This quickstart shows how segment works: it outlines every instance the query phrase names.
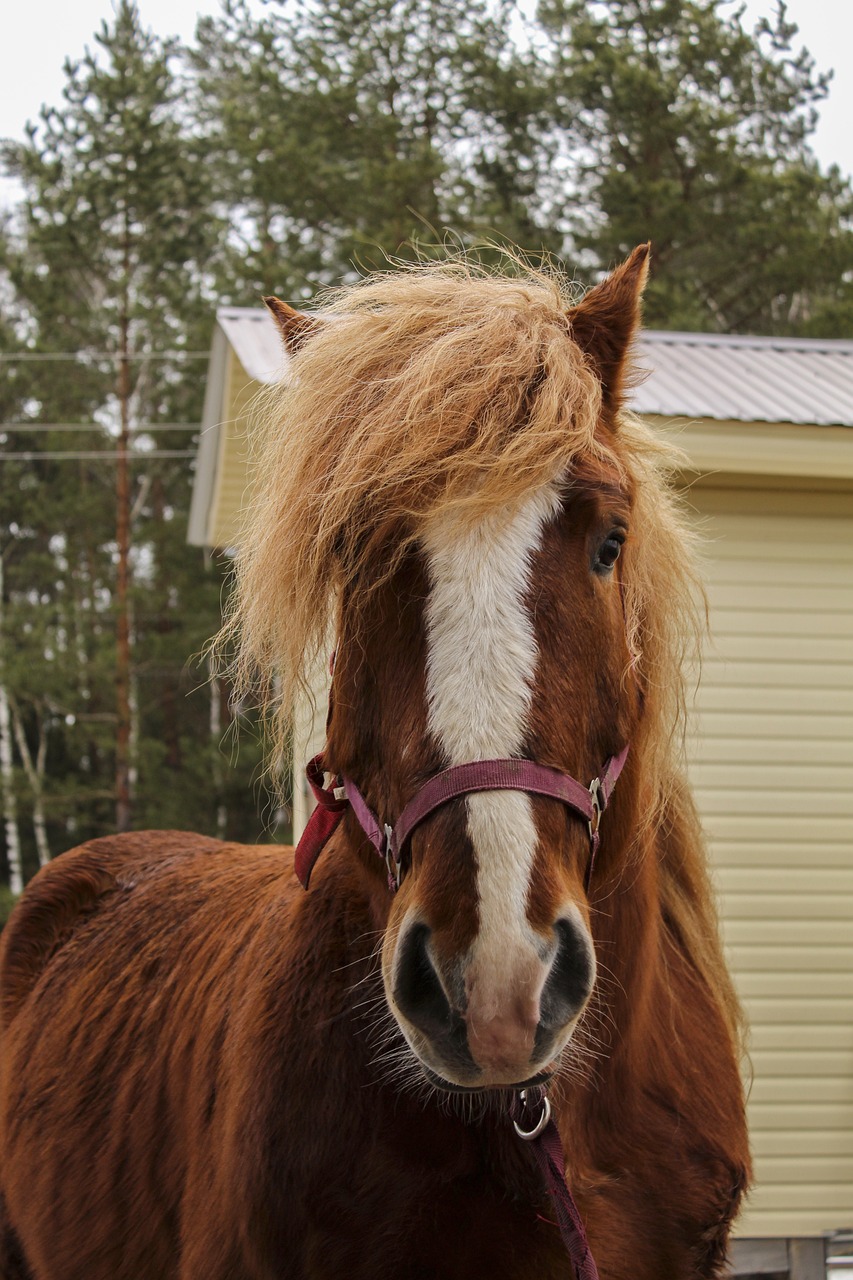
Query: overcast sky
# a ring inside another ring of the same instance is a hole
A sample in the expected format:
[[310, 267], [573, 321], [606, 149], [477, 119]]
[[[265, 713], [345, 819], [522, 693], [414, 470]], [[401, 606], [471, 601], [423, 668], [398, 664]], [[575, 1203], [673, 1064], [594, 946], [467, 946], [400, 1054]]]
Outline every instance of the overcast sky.
[[[111, 0], [9, 0], [0, 19], [0, 137], [22, 138], [27, 120], [35, 120], [42, 103], [58, 104], [64, 80], [62, 69], [65, 58], [78, 58], [103, 19], [112, 18]], [[788, 16], [799, 25], [802, 41], [815, 57], [819, 68], [836, 70], [829, 100], [824, 104], [814, 145], [822, 164], [838, 163], [846, 174], [853, 174], [853, 0], [788, 0]], [[219, 0], [139, 0], [143, 23], [161, 36], [174, 35], [190, 40], [198, 13], [210, 14], [219, 11]], [[773, 12], [775, 0], [747, 0], [749, 18]], [[8, 182], [0, 193], [8, 201]], [[260, 10], [262, 0], [253, 0]]]

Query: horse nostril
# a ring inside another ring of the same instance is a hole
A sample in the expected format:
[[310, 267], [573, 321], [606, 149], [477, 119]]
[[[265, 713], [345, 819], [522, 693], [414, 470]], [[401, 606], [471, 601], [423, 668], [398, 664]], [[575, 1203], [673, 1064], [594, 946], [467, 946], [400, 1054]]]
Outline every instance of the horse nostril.
[[555, 957], [541, 996], [541, 1026], [550, 1029], [562, 1028], [576, 1016], [590, 994], [594, 979], [594, 959], [590, 940], [580, 923], [569, 919], [559, 919], [555, 925], [557, 947]]
[[451, 1019], [450, 1007], [428, 952], [427, 945], [431, 930], [425, 924], [419, 923], [411, 926], [399, 945], [394, 986], [394, 999], [402, 1013], [420, 1030], [428, 1035], [435, 1036], [447, 1032]]

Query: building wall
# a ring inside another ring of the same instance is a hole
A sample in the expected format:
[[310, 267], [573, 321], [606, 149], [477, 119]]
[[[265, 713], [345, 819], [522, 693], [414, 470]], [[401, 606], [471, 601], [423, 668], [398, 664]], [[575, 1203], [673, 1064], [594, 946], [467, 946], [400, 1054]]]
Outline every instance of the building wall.
[[691, 742], [691, 773], [709, 840], [729, 961], [750, 1023], [753, 1079], [748, 1106], [757, 1180], [738, 1234], [773, 1236], [816, 1233], [853, 1225], [853, 531], [851, 494], [698, 486], [691, 491], [709, 546], [708, 574], [712, 643], [704, 666]]
[[229, 549], [237, 543], [243, 504], [247, 500], [249, 465], [249, 441], [259, 399], [265, 394], [265, 389], [250, 377], [233, 351], [229, 350], [224, 374], [223, 421], [219, 429], [219, 454], [212, 496], [207, 538], [208, 545]]

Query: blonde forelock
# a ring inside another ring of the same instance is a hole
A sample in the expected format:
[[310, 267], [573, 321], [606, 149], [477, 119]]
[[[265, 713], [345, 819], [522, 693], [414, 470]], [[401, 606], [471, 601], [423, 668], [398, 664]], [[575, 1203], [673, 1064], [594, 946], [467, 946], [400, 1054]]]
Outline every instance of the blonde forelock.
[[525, 497], [566, 470], [577, 454], [602, 452], [595, 438], [601, 399], [600, 385], [569, 336], [566, 312], [570, 302], [552, 277], [531, 271], [520, 277], [497, 277], [455, 262], [388, 273], [328, 294], [318, 316], [326, 322], [293, 358], [289, 378], [268, 400], [253, 440], [252, 493], [240, 538], [229, 617], [218, 644], [236, 646], [235, 678], [240, 689], [258, 683], [273, 702], [277, 741], [283, 743], [295, 695], [327, 634], [333, 600], [345, 589], [351, 597], [386, 580], [412, 545], [424, 520], [453, 508], [466, 520], [499, 507], [511, 512]]
[[329, 633], [334, 603], [344, 590], [351, 605], [389, 577], [416, 540], [425, 520], [450, 511], [465, 521], [502, 509], [508, 515], [537, 489], [568, 473], [579, 458], [619, 472], [634, 495], [636, 533], [625, 581], [626, 616], [634, 661], [653, 705], [647, 749], [657, 757], [661, 777], [683, 705], [681, 664], [696, 632], [688, 532], [667, 483], [674, 455], [640, 420], [624, 413], [614, 434], [601, 432], [601, 387], [586, 357], [571, 339], [567, 313], [573, 303], [556, 278], [530, 269], [519, 275], [495, 275], [456, 261], [377, 275], [328, 295], [318, 315], [325, 321], [292, 359], [289, 379], [269, 398], [254, 438], [252, 492], [239, 545], [229, 616], [218, 644], [237, 649], [233, 673], [240, 691], [259, 686], [271, 709], [274, 738], [281, 749], [287, 738], [294, 701]]

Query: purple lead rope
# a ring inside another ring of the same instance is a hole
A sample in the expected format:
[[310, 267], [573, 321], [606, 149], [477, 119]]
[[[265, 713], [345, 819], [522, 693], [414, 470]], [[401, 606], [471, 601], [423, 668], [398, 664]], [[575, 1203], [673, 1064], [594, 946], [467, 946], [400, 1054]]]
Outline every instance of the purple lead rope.
[[599, 1280], [599, 1274], [590, 1250], [582, 1220], [566, 1181], [560, 1138], [554, 1121], [550, 1120], [542, 1134], [532, 1142], [533, 1153], [542, 1173], [551, 1198], [563, 1242], [572, 1262], [577, 1280]]
[[551, 1115], [550, 1108], [544, 1088], [536, 1091], [543, 1109], [539, 1119], [530, 1131], [522, 1129], [519, 1123], [527, 1108], [527, 1094], [532, 1091], [524, 1091], [514, 1099], [510, 1113], [515, 1123], [516, 1132], [529, 1143], [552, 1201], [563, 1243], [572, 1263], [575, 1280], [601, 1280], [592, 1255], [582, 1220], [566, 1180], [564, 1156], [558, 1129]]

